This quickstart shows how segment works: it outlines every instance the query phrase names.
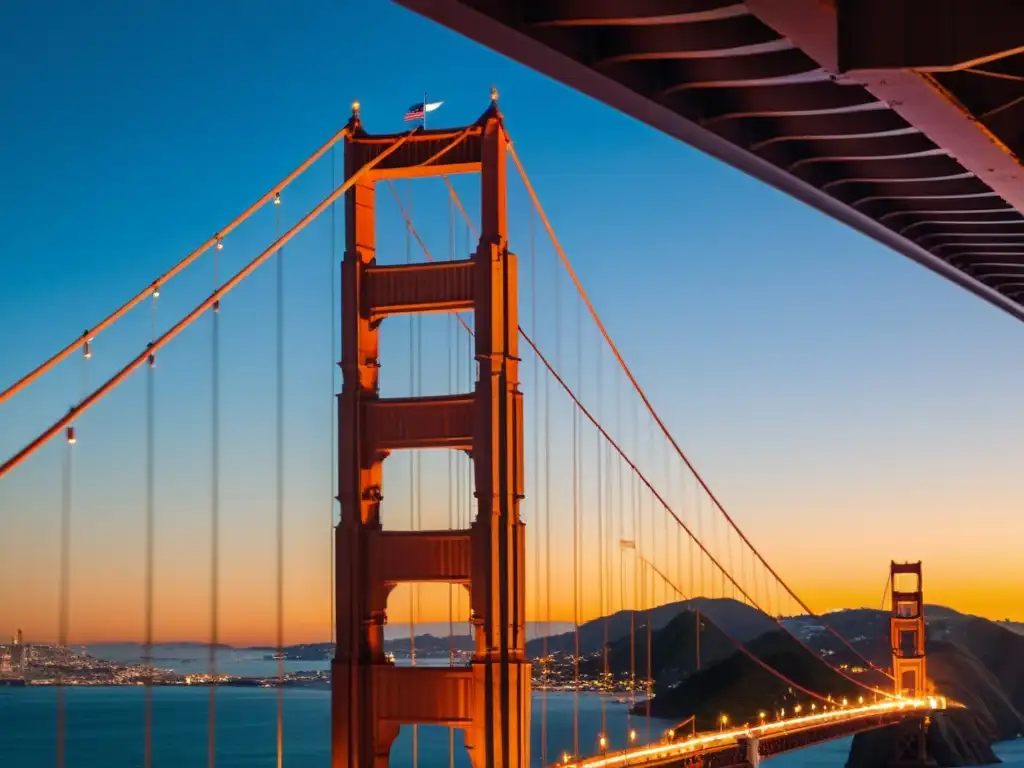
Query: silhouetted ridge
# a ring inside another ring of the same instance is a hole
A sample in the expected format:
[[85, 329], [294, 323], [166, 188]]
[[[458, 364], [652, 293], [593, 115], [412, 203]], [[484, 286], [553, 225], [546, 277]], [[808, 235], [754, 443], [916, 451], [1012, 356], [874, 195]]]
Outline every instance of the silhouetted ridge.
[[[652, 703], [652, 716], [683, 719], [692, 714], [696, 716], [698, 729], [715, 729], [722, 714], [727, 715], [732, 723], [757, 723], [763, 710], [770, 719], [783, 709], [792, 713], [798, 705], [808, 710], [814, 699], [781, 679], [738, 650], [719, 632], [714, 644], [714, 652], [722, 654], [722, 660], [678, 682], [656, 681], [655, 697]], [[815, 657], [783, 630], [774, 630], [744, 645], [746, 650], [798, 685], [824, 695], [832, 695], [838, 703], [844, 696], [853, 702], [865, 691], [831, 669], [820, 659]], [[710, 640], [715, 635], [705, 626], [704, 635]]]
[[[695, 599], [667, 604], [648, 611], [635, 612], [635, 626], [646, 625], [650, 614], [652, 630], [658, 631], [667, 625], [681, 613], [699, 610], [714, 623], [740, 640], [748, 640], [777, 627], [774, 621], [757, 610], [737, 601], [726, 598], [715, 599], [695, 598]], [[604, 618], [595, 619], [582, 624], [579, 629], [581, 655], [585, 656], [602, 650], [605, 640], [605, 623], [607, 619], [609, 643], [629, 637], [631, 611], [623, 610]], [[566, 654], [574, 652], [575, 644], [574, 631], [548, 637], [548, 652]], [[542, 655], [543, 639], [533, 639], [526, 644], [527, 653], [532, 659]]]

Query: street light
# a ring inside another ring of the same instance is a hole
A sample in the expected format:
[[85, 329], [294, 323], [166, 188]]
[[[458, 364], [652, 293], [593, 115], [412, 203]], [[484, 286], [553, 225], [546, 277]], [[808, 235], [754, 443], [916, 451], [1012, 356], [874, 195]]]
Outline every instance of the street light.
[[607, 739], [602, 733], [599, 737], [599, 748], [602, 752], [606, 751], [607, 745]]
[[720, 718], [721, 730], [724, 730], [729, 721], [728, 715], [722, 714]]
[[637, 733], [635, 729], [630, 729], [629, 734], [629, 741], [632, 743], [636, 741], [637, 737]]

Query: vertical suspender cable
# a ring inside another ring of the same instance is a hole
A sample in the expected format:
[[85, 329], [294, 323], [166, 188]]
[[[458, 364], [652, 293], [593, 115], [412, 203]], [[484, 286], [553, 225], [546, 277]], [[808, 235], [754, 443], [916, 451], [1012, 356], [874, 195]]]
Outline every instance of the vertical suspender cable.
[[[457, 325], [454, 315], [449, 314], [446, 335], [447, 357], [447, 392], [454, 395], [453, 380], [453, 338], [457, 332]], [[449, 582], [448, 588], [449, 667], [454, 667], [454, 591], [457, 587]], [[454, 529], [453, 462], [455, 456], [450, 449], [447, 453], [448, 473], [447, 503], [448, 511], [448, 530]], [[455, 260], [455, 227], [454, 204], [452, 197], [448, 195], [448, 213], [449, 261]], [[454, 727], [448, 726], [448, 746], [449, 768], [454, 768]]]
[[[596, 436], [597, 458], [597, 496], [598, 542], [599, 551], [598, 566], [600, 571], [598, 577], [600, 610], [602, 614], [603, 634], [602, 654], [603, 658], [602, 671], [602, 682], [605, 687], [608, 682], [608, 659], [609, 625], [608, 612], [605, 600], [605, 566], [604, 557], [606, 549], [604, 523], [604, 509], [605, 503], [603, 481], [603, 444], [600, 433]], [[597, 392], [597, 408], [603, 409], [603, 399], [601, 349], [599, 345], [597, 356], [596, 388]], [[601, 737], [607, 739], [607, 714], [605, 697], [601, 696]]]
[[[551, 376], [544, 376], [544, 451], [545, 455], [544, 486], [544, 525], [543, 542], [545, 562], [542, 580], [545, 586], [545, 624], [543, 645], [544, 665], [544, 680], [542, 692], [542, 759], [544, 764], [548, 764], [548, 694], [550, 667], [548, 640], [551, 633], [551, 466], [552, 461], [550, 428], [551, 410]], [[561, 347], [559, 265], [555, 262], [554, 296], [556, 360], [559, 360]], [[535, 262], [535, 213], [531, 205], [530, 211], [529, 226], [531, 261]], [[535, 356], [534, 363], [535, 369], [539, 368], [540, 363]]]
[[[465, 464], [464, 456], [460, 453], [455, 454], [455, 495], [456, 527], [464, 531], [469, 525], [463, 521], [464, 498], [463, 493], [464, 485], [463, 476]], [[456, 391], [465, 392], [470, 392], [471, 381], [465, 388], [462, 383], [463, 376], [462, 351], [461, 337], [457, 333], [457, 319], [451, 324], [455, 335], [454, 350], [454, 379]], [[455, 587], [455, 608], [457, 615], [461, 615], [462, 587]], [[452, 248], [453, 252], [452, 257], [455, 258], [455, 245], [453, 236]], [[466, 334], [468, 340], [472, 341], [470, 335]], [[468, 239], [468, 227], [465, 227], [466, 233]]]
[[[531, 366], [533, 407], [532, 412], [533, 420], [532, 439], [532, 477], [534, 521], [537, 527], [537, 534], [534, 546], [534, 606], [533, 627], [535, 632], [541, 626], [542, 608], [542, 550], [545, 543], [540, 534], [543, 514], [542, 510], [540, 458], [541, 444], [541, 404], [539, 379], [540, 363], [534, 355]], [[530, 324], [533, 332], [537, 334], [537, 302], [536, 255], [534, 247], [534, 222], [531, 214], [529, 221], [529, 236], [528, 240], [530, 272]], [[541, 744], [542, 764], [546, 764], [546, 744], [547, 740], [546, 723], [546, 661], [547, 637], [542, 639], [542, 648], [540, 660], [541, 711]]]
[[[278, 662], [277, 701], [277, 730], [276, 747], [278, 768], [282, 768], [283, 763], [284, 667], [284, 456], [284, 281], [283, 249], [279, 248], [276, 257], [277, 266], [276, 277], [276, 440], [276, 613], [276, 638]], [[280, 194], [275, 197], [275, 238], [280, 237], [281, 225]]]
[[[416, 347], [417, 343], [418, 315], [409, 314], [409, 373], [410, 395], [416, 396]], [[409, 456], [410, 530], [416, 530], [417, 482], [417, 454]], [[416, 667], [415, 629], [416, 613], [415, 597], [416, 584], [409, 584], [409, 630], [411, 665]], [[418, 725], [412, 724], [412, 768], [418, 767]], [[410, 222], [406, 221], [405, 233], [406, 262], [411, 264], [412, 258], [411, 241], [412, 235]], [[411, 179], [407, 183], [407, 209], [410, 220], [413, 212]]]
[[[145, 638], [144, 654], [146, 668], [144, 730], [144, 767], [150, 768], [152, 761], [152, 731], [153, 727], [152, 696], [153, 664], [152, 653], [154, 618], [154, 586], [155, 506], [154, 479], [155, 469], [154, 429], [155, 381], [155, 356], [150, 353], [146, 382], [146, 488], [145, 555]], [[156, 324], [158, 289], [154, 289], [152, 296], [151, 327], [151, 340], [156, 340]]]
[[[61, 502], [59, 552], [60, 561], [59, 570], [58, 633], [57, 642], [62, 659], [68, 654], [69, 607], [70, 597], [70, 557], [73, 471], [73, 446], [76, 440], [74, 426], [67, 427], [67, 439], [65, 449], [63, 453], [61, 485], [62, 489]], [[66, 703], [62, 672], [58, 668], [57, 677], [57, 687], [56, 762], [57, 768], [64, 768], [66, 755]]]
[[[647, 649], [646, 653], [647, 661], [646, 689], [647, 693], [646, 700], [646, 716], [647, 742], [650, 743], [652, 737], [651, 724], [651, 710], [652, 698], [654, 690], [653, 685], [653, 632], [654, 604], [653, 600], [654, 592], [654, 575], [652, 571], [651, 576], [651, 587], [648, 596], [647, 631]], [[645, 575], [645, 588], [647, 580]]]
[[[578, 409], [574, 407], [573, 412], [572, 502], [573, 524], [573, 573], [574, 655], [573, 738], [573, 755], [579, 756], [579, 667], [580, 645], [579, 628], [581, 616], [581, 579], [579, 551], [582, 532], [580, 524], [580, 503], [581, 475], [579, 467], [579, 461], [582, 450], [580, 428], [580, 418]], [[581, 391], [583, 374], [582, 345], [582, 303], [577, 301], [576, 336], [577, 359], [576, 364], [577, 391]]]
[[[219, 476], [220, 456], [220, 355], [219, 300], [213, 307], [211, 326], [211, 516], [210, 619], [209, 673], [211, 677], [208, 698], [208, 768], [215, 768], [216, 758], [216, 692], [218, 681], [217, 648], [219, 644], [219, 561], [220, 539], [220, 480]], [[214, 291], [219, 287], [219, 252], [215, 249], [213, 259], [213, 275]]]
[[[336, 436], [337, 421], [337, 391], [336, 380], [339, 358], [337, 351], [338, 324], [335, 310], [338, 285], [336, 278], [337, 240], [337, 209], [336, 201], [331, 204], [330, 225], [329, 282], [330, 314], [330, 367], [331, 379], [329, 395], [329, 437], [330, 445], [329, 488], [330, 492], [329, 509], [330, 611], [330, 638], [332, 658], [335, 652], [336, 633], [335, 534], [335, 506], [338, 493], [337, 484], [337, 454], [338, 444]], [[331, 190], [335, 189], [337, 168], [336, 147], [331, 148]]]

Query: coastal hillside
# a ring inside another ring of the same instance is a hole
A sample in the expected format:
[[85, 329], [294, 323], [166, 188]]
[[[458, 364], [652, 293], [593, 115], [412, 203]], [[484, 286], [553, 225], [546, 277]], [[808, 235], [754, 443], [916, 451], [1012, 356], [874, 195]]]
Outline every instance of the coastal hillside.
[[[649, 620], [653, 631], [660, 631], [681, 614], [697, 611], [730, 634], [743, 641], [749, 640], [778, 627], [774, 621], [759, 611], [738, 601], [726, 598], [695, 598], [695, 599], [666, 604], [649, 611], [620, 611], [605, 617], [589, 621], [579, 626], [579, 644], [581, 657], [601, 652], [606, 640], [610, 643], [629, 637], [631, 630], [643, 626], [646, 643], [646, 626]], [[576, 641], [575, 632], [567, 632], [547, 637], [547, 648], [549, 653], [569, 654], [574, 652]], [[543, 654], [544, 639], [536, 639], [527, 643], [527, 654], [533, 659]]]

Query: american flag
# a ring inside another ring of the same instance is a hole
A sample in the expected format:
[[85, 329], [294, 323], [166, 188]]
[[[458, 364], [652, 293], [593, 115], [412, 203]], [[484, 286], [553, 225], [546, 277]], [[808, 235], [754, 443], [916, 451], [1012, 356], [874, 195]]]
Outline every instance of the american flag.
[[404, 121], [413, 121], [422, 119], [425, 114], [425, 104], [421, 102], [410, 106], [404, 116]]
[[405, 114], [404, 119], [406, 122], [424, 119], [427, 112], [432, 112], [442, 105], [443, 101], [429, 103], [425, 102], [416, 103], [410, 106]]

